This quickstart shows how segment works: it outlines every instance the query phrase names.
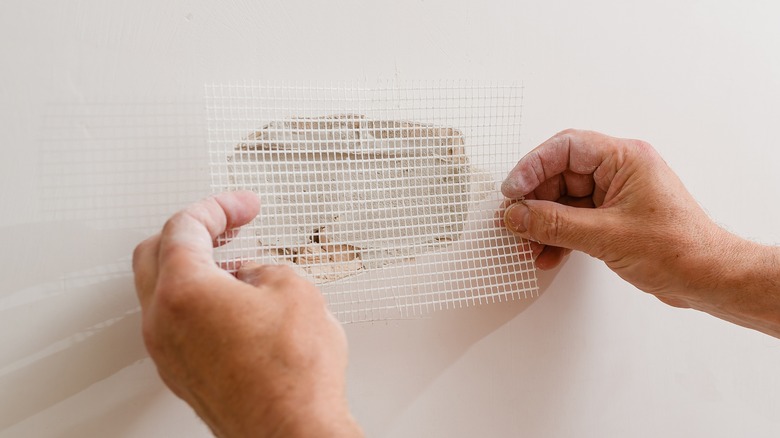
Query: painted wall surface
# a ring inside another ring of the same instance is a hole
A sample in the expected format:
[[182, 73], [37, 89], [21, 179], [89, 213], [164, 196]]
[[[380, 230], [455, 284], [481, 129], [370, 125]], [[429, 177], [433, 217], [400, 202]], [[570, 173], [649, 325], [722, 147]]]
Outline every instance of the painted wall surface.
[[[205, 120], [202, 98], [204, 82], [237, 79], [521, 79], [525, 86], [523, 142], [517, 146], [517, 158], [560, 129], [577, 126], [651, 141], [716, 221], [738, 234], [767, 243], [780, 243], [780, 146], [776, 133], [780, 112], [780, 3], [773, 1], [682, 1], [505, 2], [425, 0], [301, 2], [291, 1], [32, 1], [0, 3], [0, 320], [0, 437], [127, 437], [210, 436], [193, 412], [164, 388], [143, 348], [129, 265], [131, 249], [177, 208], [208, 193]], [[347, 326], [350, 344], [349, 395], [353, 411], [371, 437], [533, 436], [537, 437], [780, 436], [780, 341], [695, 312], [670, 308], [628, 286], [598, 262], [576, 253], [562, 269], [542, 276], [543, 294], [537, 300], [443, 312], [427, 318]]]

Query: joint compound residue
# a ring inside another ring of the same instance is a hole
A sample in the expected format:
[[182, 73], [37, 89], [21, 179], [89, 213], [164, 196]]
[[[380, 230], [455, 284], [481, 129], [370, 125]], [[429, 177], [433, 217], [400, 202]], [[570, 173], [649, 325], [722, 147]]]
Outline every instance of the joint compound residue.
[[256, 236], [261, 247], [302, 268], [318, 283], [330, 282], [367, 270], [410, 260], [415, 256], [439, 250], [459, 239], [463, 232], [473, 194], [486, 194], [495, 187], [493, 181], [473, 169], [465, 153], [463, 134], [456, 129], [404, 121], [369, 119], [361, 115], [338, 115], [318, 118], [295, 118], [271, 122], [239, 144], [230, 160], [231, 183], [253, 189], [261, 198], [262, 210], [257, 222]]

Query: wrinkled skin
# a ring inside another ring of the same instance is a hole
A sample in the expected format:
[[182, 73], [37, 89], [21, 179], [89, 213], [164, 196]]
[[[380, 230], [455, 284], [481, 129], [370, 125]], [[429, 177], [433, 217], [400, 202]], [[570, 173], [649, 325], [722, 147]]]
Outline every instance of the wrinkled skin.
[[257, 197], [249, 192], [223, 193], [195, 204], [173, 216], [165, 225], [161, 233], [146, 240], [136, 248], [133, 259], [137, 292], [142, 306], [144, 340], [163, 380], [174, 393], [191, 405], [218, 436], [230, 437], [301, 436], [362, 436], [349, 412], [344, 390], [347, 349], [346, 339], [341, 327], [327, 310], [322, 296], [314, 285], [298, 276], [287, 266], [244, 265], [234, 277], [214, 264], [212, 249], [216, 238], [254, 218], [260, 208]]
[[780, 332], [780, 291], [779, 285], [780, 258], [777, 247], [768, 247], [744, 240], [720, 228], [708, 217], [675, 174], [649, 144], [641, 141], [616, 138], [590, 131], [568, 130], [555, 135], [521, 159], [502, 184], [502, 192], [509, 200], [505, 205], [504, 224], [511, 231], [531, 241], [539, 269], [551, 269], [558, 265], [571, 250], [582, 251], [605, 262], [607, 266], [631, 284], [673, 306], [696, 308], [727, 320], [777, 336]]

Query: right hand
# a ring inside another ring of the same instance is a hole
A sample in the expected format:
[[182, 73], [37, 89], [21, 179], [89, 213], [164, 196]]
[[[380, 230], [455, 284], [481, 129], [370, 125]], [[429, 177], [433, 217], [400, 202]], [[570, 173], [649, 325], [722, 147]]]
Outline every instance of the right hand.
[[721, 229], [706, 215], [675, 174], [649, 144], [641, 141], [616, 138], [590, 131], [566, 130], [552, 137], [521, 159], [505, 180], [502, 187], [503, 195], [512, 200], [524, 199], [510, 205], [505, 212], [504, 221], [509, 231], [543, 245], [536, 265], [543, 270], [557, 266], [569, 250], [579, 250], [603, 261], [622, 278], [671, 305], [702, 308], [701, 301], [708, 300], [706, 293], [714, 287], [720, 270], [728, 269], [728, 264], [721, 262], [724, 252], [732, 252], [745, 242]]

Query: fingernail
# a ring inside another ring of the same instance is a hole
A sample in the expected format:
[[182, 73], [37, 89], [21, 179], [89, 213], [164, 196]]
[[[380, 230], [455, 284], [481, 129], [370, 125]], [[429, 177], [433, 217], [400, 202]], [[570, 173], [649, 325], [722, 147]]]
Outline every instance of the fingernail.
[[524, 233], [527, 231], [530, 214], [528, 207], [522, 202], [518, 202], [509, 206], [506, 211], [504, 216], [506, 227], [511, 231], [517, 233]]
[[517, 197], [518, 194], [523, 195], [521, 194], [523, 183], [515, 177], [511, 176], [504, 180], [501, 186], [501, 190], [504, 195], [510, 197]]
[[503, 182], [501, 186], [501, 190], [504, 195], [510, 198], [517, 198], [526, 195], [530, 190], [528, 189], [529, 183], [528, 179], [523, 171], [518, 170], [519, 166], [517, 167], [512, 170]]

